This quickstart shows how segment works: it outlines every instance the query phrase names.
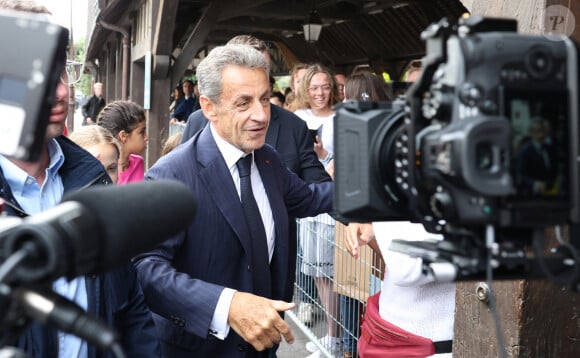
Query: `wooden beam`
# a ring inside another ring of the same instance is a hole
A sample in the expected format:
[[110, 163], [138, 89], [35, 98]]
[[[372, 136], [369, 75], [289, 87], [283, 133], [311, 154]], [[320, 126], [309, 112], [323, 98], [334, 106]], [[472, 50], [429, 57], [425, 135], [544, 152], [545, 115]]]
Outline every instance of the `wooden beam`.
[[173, 35], [175, 24], [174, 20], [177, 13], [178, 5], [178, 1], [174, 0], [160, 0], [153, 12], [155, 17], [154, 22], [152, 53], [152, 75], [154, 79], [162, 79], [168, 76], [171, 63], [171, 55], [173, 44]]
[[231, 7], [231, 3], [226, 0], [214, 0], [209, 3], [186, 42], [179, 56], [175, 61], [171, 70], [172, 74], [171, 75], [172, 83], [179, 83], [179, 81], [191, 63], [196, 54], [203, 48], [205, 40], [210, 32], [215, 26], [222, 9], [228, 5]]
[[233, 19], [226, 22], [218, 22], [213, 30], [222, 30], [222, 29], [235, 31], [239, 33], [248, 32], [254, 32], [258, 31], [263, 32], [275, 32], [279, 33], [283, 31], [302, 31], [302, 22], [289, 20], [277, 20], [270, 18], [266, 19], [262, 18], [253, 17], [249, 19], [243, 18]]
[[155, 23], [154, 34], [155, 34], [152, 49], [153, 54], [168, 55], [172, 52], [173, 33], [175, 26], [175, 22], [178, 6], [178, 0], [159, 0], [157, 16]]

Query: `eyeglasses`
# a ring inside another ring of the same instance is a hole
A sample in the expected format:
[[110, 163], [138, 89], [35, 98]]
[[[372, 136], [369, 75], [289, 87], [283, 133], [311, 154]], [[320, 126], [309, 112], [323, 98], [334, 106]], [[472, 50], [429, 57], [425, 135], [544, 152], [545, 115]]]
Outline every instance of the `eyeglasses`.
[[317, 91], [321, 89], [324, 92], [330, 92], [331, 88], [331, 86], [329, 85], [324, 85], [322, 86], [314, 86], [308, 87], [308, 91], [312, 93], [316, 93]]
[[80, 79], [82, 74], [82, 70], [83, 64], [75, 61], [67, 60], [65, 66], [61, 75], [60, 79], [63, 84], [68, 86], [77, 83]]

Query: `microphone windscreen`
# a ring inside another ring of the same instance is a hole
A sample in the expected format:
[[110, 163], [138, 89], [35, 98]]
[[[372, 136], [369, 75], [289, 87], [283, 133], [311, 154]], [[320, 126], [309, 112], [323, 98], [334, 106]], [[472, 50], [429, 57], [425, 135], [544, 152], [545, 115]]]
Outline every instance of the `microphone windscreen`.
[[[120, 186], [96, 186], [72, 193], [64, 197], [62, 201], [72, 201], [80, 203], [97, 221], [104, 236], [100, 239], [101, 243], [100, 267], [96, 267], [97, 271], [109, 269], [127, 261], [137, 254], [152, 249], [157, 245], [174, 235], [186, 229], [194, 217], [196, 208], [194, 196], [190, 189], [180, 182], [173, 180], [156, 180], [128, 184]], [[84, 238], [75, 238], [81, 240]]]

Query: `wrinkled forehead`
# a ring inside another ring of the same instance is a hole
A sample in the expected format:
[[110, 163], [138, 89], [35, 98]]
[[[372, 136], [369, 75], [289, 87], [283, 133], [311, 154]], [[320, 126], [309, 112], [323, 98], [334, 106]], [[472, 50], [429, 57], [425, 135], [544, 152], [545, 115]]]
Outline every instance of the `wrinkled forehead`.
[[262, 68], [244, 67], [236, 66], [227, 66], [222, 73], [221, 82], [222, 96], [226, 96], [237, 95], [243, 92], [260, 92], [260, 94], [270, 91], [270, 83], [268, 73]]

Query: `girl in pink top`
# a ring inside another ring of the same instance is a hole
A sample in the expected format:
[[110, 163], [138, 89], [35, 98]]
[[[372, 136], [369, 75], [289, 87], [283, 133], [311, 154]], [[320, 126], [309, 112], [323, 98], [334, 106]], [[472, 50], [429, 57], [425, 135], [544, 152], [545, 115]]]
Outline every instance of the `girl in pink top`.
[[121, 151], [118, 164], [119, 170], [118, 184], [140, 181], [144, 179], [144, 161], [142, 155], [147, 146], [146, 122], [145, 111], [140, 105], [131, 101], [115, 101], [105, 106], [99, 115], [97, 124], [109, 130], [117, 138], [121, 145]]

